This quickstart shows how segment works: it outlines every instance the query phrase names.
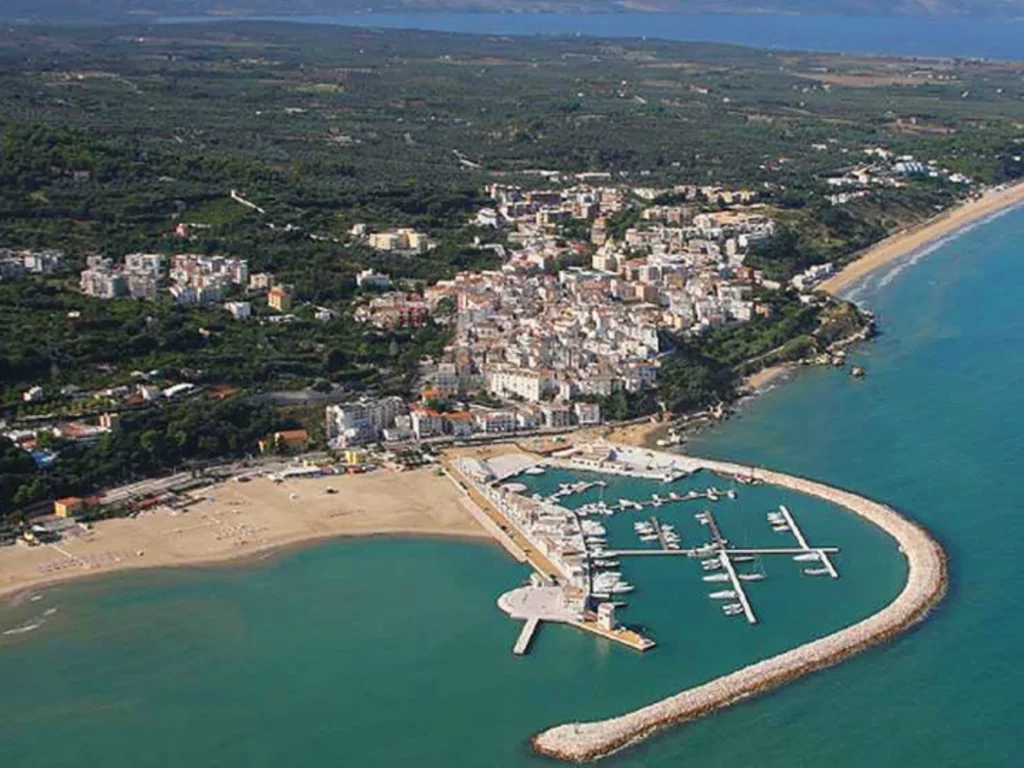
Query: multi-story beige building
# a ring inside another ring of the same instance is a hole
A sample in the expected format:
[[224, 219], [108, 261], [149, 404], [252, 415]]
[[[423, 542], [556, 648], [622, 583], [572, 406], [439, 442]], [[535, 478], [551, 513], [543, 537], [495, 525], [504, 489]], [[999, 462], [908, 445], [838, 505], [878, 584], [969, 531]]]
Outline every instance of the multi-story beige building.
[[291, 296], [287, 290], [280, 286], [275, 286], [267, 293], [267, 301], [270, 308], [280, 312], [286, 312], [290, 311], [292, 304]]

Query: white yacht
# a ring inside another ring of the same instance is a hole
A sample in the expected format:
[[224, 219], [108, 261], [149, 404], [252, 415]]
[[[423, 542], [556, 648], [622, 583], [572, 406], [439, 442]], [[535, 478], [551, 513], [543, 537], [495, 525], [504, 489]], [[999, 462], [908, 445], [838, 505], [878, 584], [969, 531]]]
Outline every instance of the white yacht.
[[817, 552], [807, 552], [809, 553], [799, 554], [794, 556], [793, 560], [797, 562], [817, 562], [820, 558], [820, 554]]
[[729, 580], [729, 577], [727, 573], [722, 572], [703, 576], [702, 579], [705, 582], [713, 583], [718, 582], [724, 582]]
[[734, 590], [723, 590], [711, 593], [708, 596], [712, 599], [732, 599], [736, 598], [737, 594]]

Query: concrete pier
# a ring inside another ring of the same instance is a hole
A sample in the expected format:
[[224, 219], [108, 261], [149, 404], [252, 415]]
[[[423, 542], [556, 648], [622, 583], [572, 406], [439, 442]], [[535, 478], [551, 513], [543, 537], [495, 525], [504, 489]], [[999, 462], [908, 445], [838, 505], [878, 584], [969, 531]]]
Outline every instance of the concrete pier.
[[[625, 549], [605, 550], [601, 553], [601, 557], [612, 558], [622, 556], [630, 557], [635, 556], [678, 556], [694, 558], [714, 554], [709, 552], [701, 554], [697, 548], [670, 550], [648, 548], [646, 549]], [[735, 556], [750, 555], [792, 555], [805, 554], [809, 552], [818, 552], [830, 554], [836, 554], [841, 550], [837, 547], [827, 546], [825, 547], [814, 547], [810, 549], [792, 547], [770, 548], [730, 548], [726, 551]]]
[[742, 606], [747, 622], [752, 625], [757, 623], [757, 619], [754, 613], [741, 582], [729, 557], [729, 554], [723, 550], [719, 555], [723, 567], [728, 574], [738, 600]]
[[656, 516], [651, 516], [650, 521], [658, 537], [658, 540], [661, 547], [662, 551], [675, 551], [670, 549], [660, 522]]
[[757, 619], [741, 582], [730, 559], [730, 551], [726, 548], [727, 541], [723, 536], [714, 516], [710, 511], [705, 511], [708, 526], [712, 532], [713, 542], [717, 546], [719, 559], [729, 578], [738, 600], [742, 606], [745, 617], [748, 623], [752, 625], [757, 623]]
[[536, 631], [540, 623], [540, 618], [536, 617], [532, 617], [527, 619], [513, 648], [514, 655], [525, 655]]

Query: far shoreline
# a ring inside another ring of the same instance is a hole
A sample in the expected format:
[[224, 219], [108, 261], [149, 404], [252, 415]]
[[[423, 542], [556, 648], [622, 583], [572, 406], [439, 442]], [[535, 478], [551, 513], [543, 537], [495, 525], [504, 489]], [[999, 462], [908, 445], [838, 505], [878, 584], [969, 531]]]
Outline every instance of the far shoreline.
[[1015, 183], [987, 190], [981, 197], [961, 203], [920, 224], [897, 232], [865, 250], [859, 257], [845, 266], [838, 272], [818, 285], [817, 289], [839, 298], [856, 283], [883, 267], [900, 259], [907, 257], [990, 217], [1008, 210], [1024, 203], [1024, 180]]

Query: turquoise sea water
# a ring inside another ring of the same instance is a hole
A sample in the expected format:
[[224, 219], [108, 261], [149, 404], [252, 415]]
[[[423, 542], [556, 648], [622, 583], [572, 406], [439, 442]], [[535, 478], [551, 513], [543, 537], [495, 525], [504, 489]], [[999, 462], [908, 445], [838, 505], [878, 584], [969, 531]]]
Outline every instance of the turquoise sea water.
[[[544, 627], [526, 659], [509, 654], [517, 627], [494, 607], [497, 594], [521, 581], [527, 572], [492, 546], [440, 540], [384, 539], [331, 543], [241, 567], [141, 574], [51, 589], [39, 601], [0, 611], [0, 630], [22, 625], [51, 607], [59, 610], [36, 632], [0, 638], [0, 766], [179, 766], [183, 765], [524, 766], [544, 764], [526, 747], [529, 734], [555, 722], [605, 716], [639, 705], [862, 617], [893, 596], [904, 578], [901, 560], [888, 540], [850, 515], [818, 502], [766, 488], [739, 488], [740, 499], [713, 505], [734, 542], [775, 543], [762, 513], [781, 501], [791, 507], [813, 541], [841, 545], [840, 582], [803, 578], [794, 563], [767, 561], [768, 580], [750, 588], [763, 623], [756, 628], [722, 617], [706, 598], [694, 563], [663, 560], [624, 564], [625, 576], [640, 586], [623, 618], [646, 625], [660, 647], [642, 656], [564, 627]], [[850, 487], [898, 506], [933, 530], [950, 552], [953, 584], [949, 597], [928, 622], [889, 645], [698, 723], [675, 729], [606, 763], [615, 766], [674, 766], [697, 760], [716, 766], [864, 765], [1014, 765], [1023, 679], [1016, 650], [1023, 599], [1014, 591], [1024, 478], [1021, 472], [1024, 311], [1017, 286], [1024, 277], [1024, 211], [1016, 211], [954, 240], [909, 268], [891, 268], [858, 293], [878, 314], [884, 334], [855, 353], [869, 375], [861, 382], [833, 370], [810, 370], [750, 405], [741, 417], [700, 439], [696, 452], [774, 466]], [[695, 503], [677, 512], [658, 512], [696, 541]], [[629, 493], [608, 488], [610, 498], [662, 491], [664, 486], [630, 481]], [[629, 540], [629, 518], [611, 521], [613, 544]], [[697, 475], [694, 486], [725, 483]]]

